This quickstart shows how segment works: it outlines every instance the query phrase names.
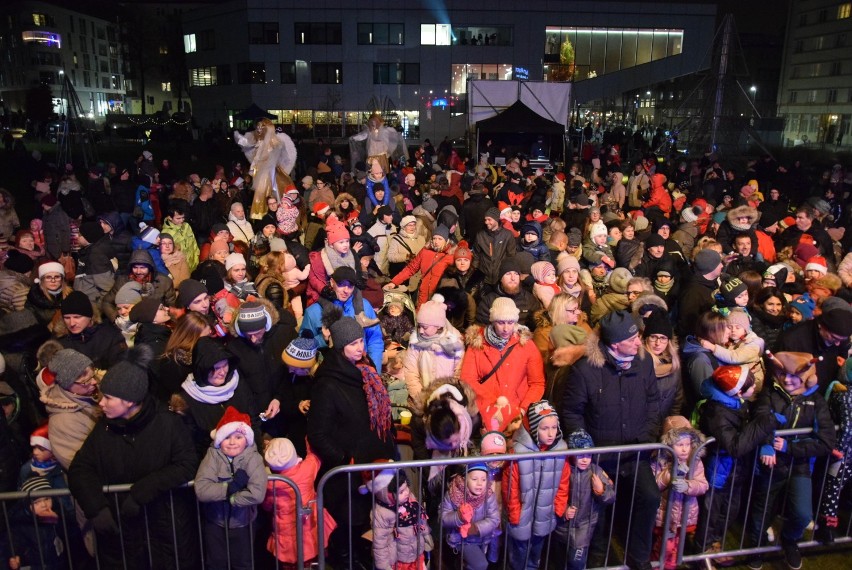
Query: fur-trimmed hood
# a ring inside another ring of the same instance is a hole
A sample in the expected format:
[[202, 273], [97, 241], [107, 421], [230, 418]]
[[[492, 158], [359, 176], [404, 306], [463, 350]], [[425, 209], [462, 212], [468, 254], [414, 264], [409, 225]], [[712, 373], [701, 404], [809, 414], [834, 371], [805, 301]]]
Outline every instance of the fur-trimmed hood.
[[476, 396], [471, 387], [457, 378], [447, 377], [436, 379], [423, 389], [414, 401], [412, 405], [412, 413], [420, 417], [424, 417], [430, 396], [440, 387], [449, 384], [455, 386], [467, 400], [466, 408], [472, 419], [475, 418], [479, 411], [475, 400]]
[[[279, 320], [279, 315], [278, 311], [270, 301], [264, 298], [258, 297], [254, 301], [264, 306], [271, 316], [271, 322], [272, 326], [278, 324]], [[231, 336], [237, 338], [240, 336], [235, 329], [236, 317], [236, 313], [234, 317], [228, 325], [228, 331]]]
[[652, 305], [660, 308], [664, 313], [668, 313], [669, 309], [664, 299], [657, 295], [652, 293], [644, 293], [634, 300], [631, 306], [631, 312], [634, 318], [640, 326], [640, 330], [644, 329], [644, 324], [639, 312], [643, 306]]
[[[595, 368], [602, 368], [605, 364], [607, 360], [607, 353], [597, 331], [593, 331], [592, 333], [588, 334], [585, 345], [585, 354], [590, 365]], [[645, 354], [644, 344], [640, 344], [640, 348], [636, 358], [644, 358]]]
[[358, 207], [358, 203], [354, 196], [346, 192], [342, 192], [335, 198], [333, 207], [336, 211], [340, 212], [340, 206], [343, 201], [348, 200], [352, 208], [354, 209]]
[[753, 226], [760, 219], [760, 212], [756, 209], [746, 205], [744, 205], [732, 209], [728, 211], [726, 218], [730, 225], [736, 229], [742, 229], [743, 227], [739, 225], [735, 225], [735, 220], [740, 217], [745, 216], [749, 217], [749, 227]]
[[534, 323], [536, 328], [545, 327], [552, 327], [553, 325], [552, 319], [546, 309], [538, 309], [533, 315]]
[[[672, 447], [682, 436], [688, 436], [691, 440], [691, 448], [690, 457], [695, 454], [696, 450], [706, 441], [706, 436], [698, 430], [692, 427], [674, 427], [663, 433], [660, 440], [662, 444]], [[705, 456], [705, 448], [702, 447], [699, 452], [698, 458]]]
[[[468, 348], [480, 349], [484, 348], [485, 338], [485, 327], [478, 325], [471, 325], [465, 332], [464, 338], [465, 344]], [[526, 327], [517, 324], [513, 336], [517, 335], [519, 344], [523, 346], [533, 338], [532, 332]]]

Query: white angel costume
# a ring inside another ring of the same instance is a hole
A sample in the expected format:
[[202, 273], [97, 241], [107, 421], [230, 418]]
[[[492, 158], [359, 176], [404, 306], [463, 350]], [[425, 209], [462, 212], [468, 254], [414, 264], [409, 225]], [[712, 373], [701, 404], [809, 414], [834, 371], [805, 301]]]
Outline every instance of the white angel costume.
[[247, 159], [251, 162], [250, 173], [253, 179], [252, 185], [254, 192], [250, 215], [250, 219], [261, 219], [267, 212], [267, 198], [272, 195], [279, 199], [293, 182], [290, 176], [296, 161], [297, 151], [292, 139], [284, 133], [276, 133], [274, 125], [268, 118], [258, 120], [254, 131], [242, 135], [238, 131], [234, 131], [234, 140], [242, 149]]

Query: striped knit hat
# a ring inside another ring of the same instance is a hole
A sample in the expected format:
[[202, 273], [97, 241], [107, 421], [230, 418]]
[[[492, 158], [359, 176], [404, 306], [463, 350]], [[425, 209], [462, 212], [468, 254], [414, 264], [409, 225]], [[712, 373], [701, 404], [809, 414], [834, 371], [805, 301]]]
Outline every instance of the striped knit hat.
[[[538, 427], [542, 420], [546, 417], [552, 416], [558, 419], [558, 414], [551, 404], [546, 400], [542, 400], [530, 404], [526, 413], [523, 417], [523, 423], [534, 442], [538, 445]], [[562, 439], [562, 431], [557, 420], [557, 435], [551, 447], [557, 443]]]

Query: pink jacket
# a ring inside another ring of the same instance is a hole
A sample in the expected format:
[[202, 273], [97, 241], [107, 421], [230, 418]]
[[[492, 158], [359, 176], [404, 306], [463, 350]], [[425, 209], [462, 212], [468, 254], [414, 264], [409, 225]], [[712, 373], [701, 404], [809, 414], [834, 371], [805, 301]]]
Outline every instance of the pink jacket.
[[668, 458], [664, 459], [659, 458], [651, 464], [658, 486], [662, 492], [660, 506], [657, 512], [655, 525], [661, 528], [663, 524], [668, 500], [673, 501], [670, 519], [670, 525], [672, 529], [680, 528], [684, 509], [687, 509], [687, 527], [697, 525], [699, 512], [698, 497], [706, 493], [710, 487], [705, 476], [703, 463], [699, 458], [696, 462], [694, 472], [691, 477], [687, 479], [687, 491], [683, 493], [678, 492], [670, 487], [671, 477], [671, 470]]

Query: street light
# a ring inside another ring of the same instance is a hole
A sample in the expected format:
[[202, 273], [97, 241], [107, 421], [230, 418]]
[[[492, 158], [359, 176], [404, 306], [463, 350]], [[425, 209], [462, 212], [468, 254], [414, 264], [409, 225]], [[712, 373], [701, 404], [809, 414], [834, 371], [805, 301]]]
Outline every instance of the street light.
[[752, 98], [752, 102], [754, 103], [756, 96], [757, 87], [753, 85], [749, 88]]

